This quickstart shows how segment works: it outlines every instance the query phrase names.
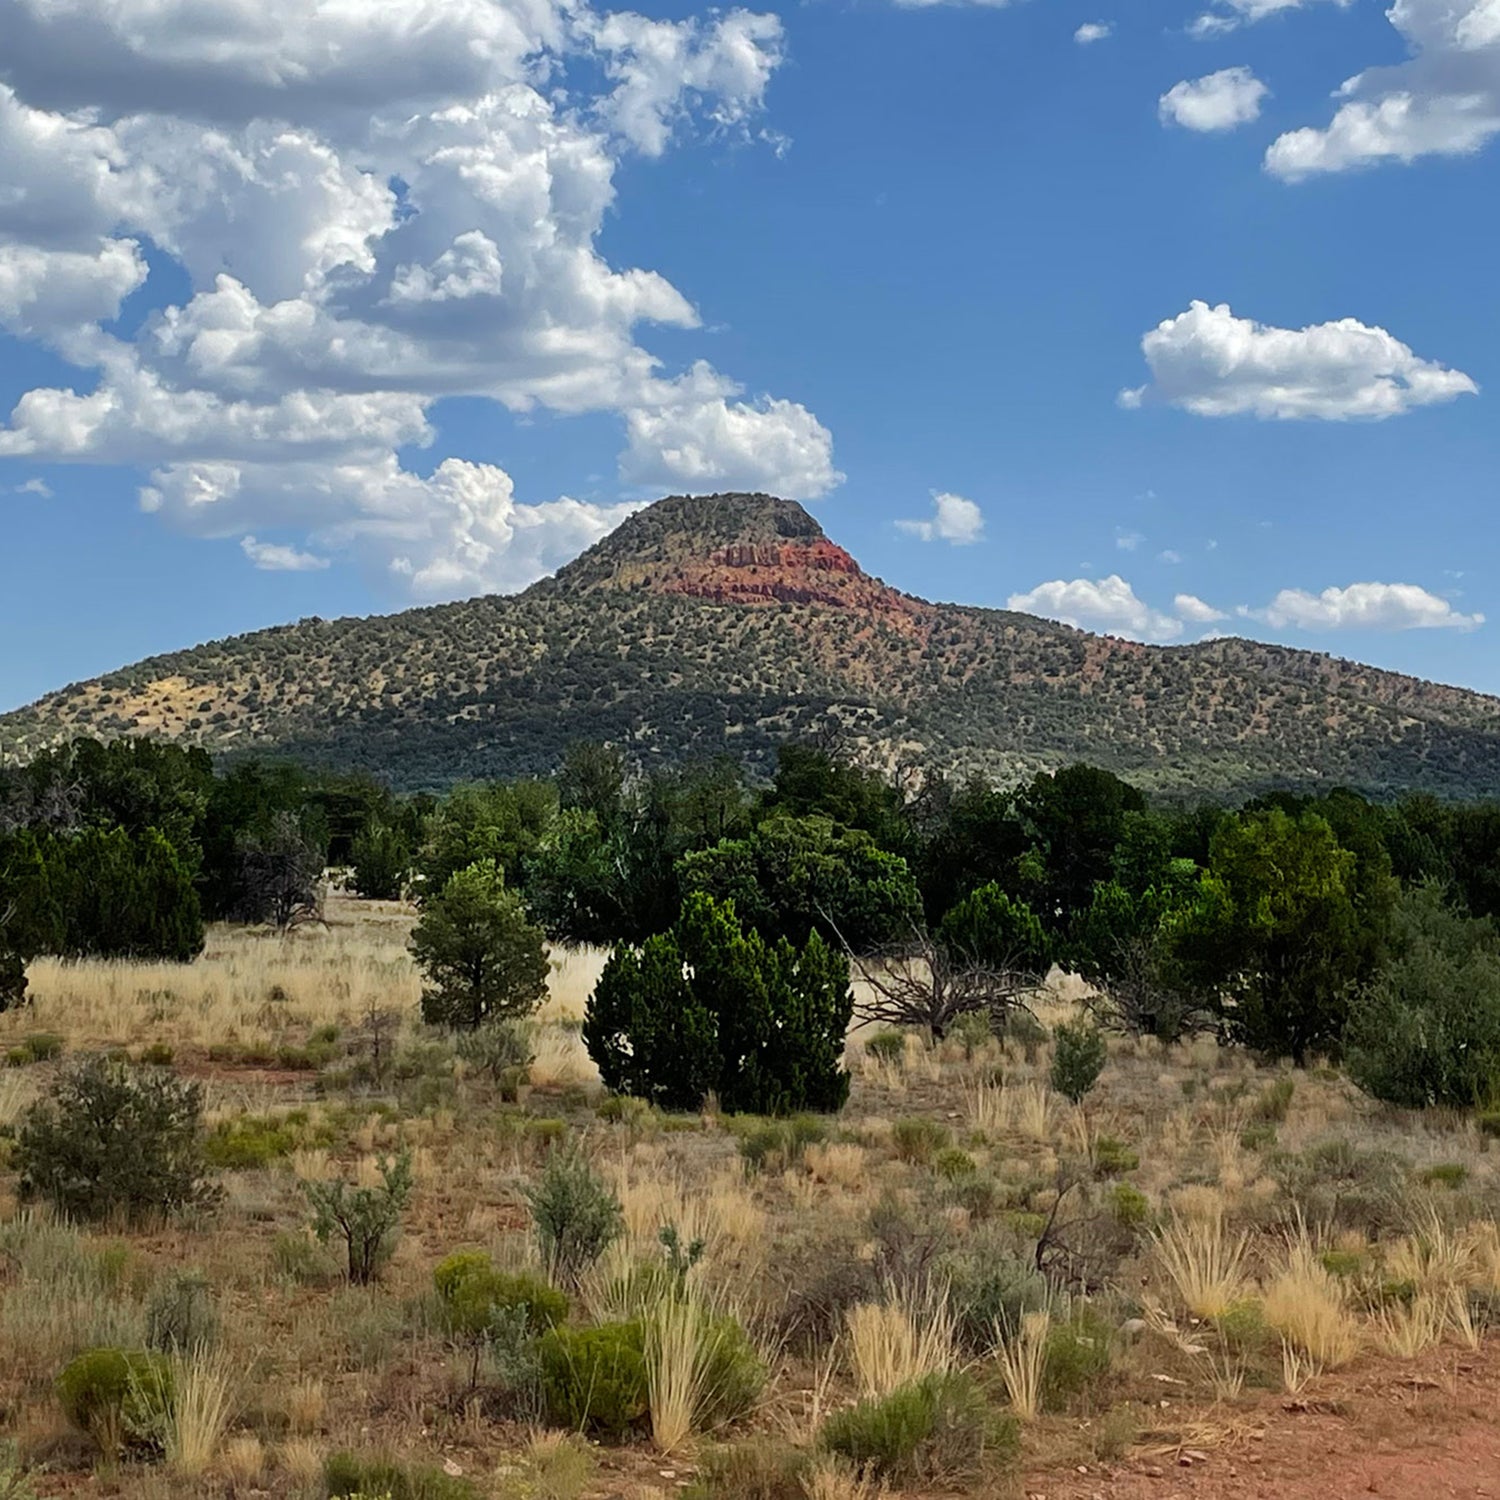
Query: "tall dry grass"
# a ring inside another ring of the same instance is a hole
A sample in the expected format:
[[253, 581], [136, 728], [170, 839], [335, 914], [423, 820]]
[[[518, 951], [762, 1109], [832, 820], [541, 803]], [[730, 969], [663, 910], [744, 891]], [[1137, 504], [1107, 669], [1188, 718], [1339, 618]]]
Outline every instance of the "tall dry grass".
[[856, 1304], [845, 1314], [845, 1334], [855, 1377], [863, 1397], [881, 1397], [929, 1374], [947, 1372], [957, 1365], [956, 1319], [945, 1289], [890, 1285], [882, 1302]]
[[1340, 1368], [1355, 1357], [1361, 1346], [1360, 1326], [1349, 1306], [1346, 1287], [1323, 1266], [1307, 1230], [1299, 1227], [1288, 1243], [1280, 1268], [1265, 1288], [1263, 1307], [1266, 1322], [1310, 1363], [1315, 1373]]
[[996, 1329], [996, 1357], [1005, 1389], [1013, 1411], [1024, 1421], [1033, 1421], [1040, 1414], [1046, 1361], [1046, 1346], [1051, 1323], [1050, 1314], [1044, 1310], [1025, 1314], [1018, 1330]]
[[1220, 1213], [1202, 1219], [1174, 1218], [1156, 1233], [1154, 1244], [1155, 1257], [1176, 1291], [1179, 1301], [1196, 1317], [1210, 1321], [1221, 1316], [1243, 1296], [1245, 1288], [1244, 1264], [1248, 1241], [1246, 1233], [1230, 1234]]
[[166, 1458], [171, 1469], [181, 1478], [197, 1479], [207, 1472], [215, 1460], [235, 1407], [239, 1365], [233, 1353], [222, 1349], [212, 1352], [201, 1349], [172, 1355], [173, 1393], [166, 1430]]

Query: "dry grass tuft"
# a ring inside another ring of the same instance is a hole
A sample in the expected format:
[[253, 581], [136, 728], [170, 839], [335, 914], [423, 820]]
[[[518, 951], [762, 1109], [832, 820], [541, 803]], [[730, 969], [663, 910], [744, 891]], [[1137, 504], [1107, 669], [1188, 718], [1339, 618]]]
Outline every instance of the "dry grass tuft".
[[996, 1356], [1011, 1408], [1021, 1420], [1032, 1421], [1040, 1414], [1046, 1359], [1046, 1345], [1052, 1319], [1047, 1311], [1027, 1313], [1022, 1320], [1020, 1329], [1009, 1333], [998, 1326]]
[[1266, 1288], [1263, 1307], [1267, 1323], [1283, 1336], [1284, 1340], [1311, 1362], [1314, 1372], [1336, 1369], [1352, 1360], [1359, 1351], [1361, 1341], [1359, 1325], [1350, 1310], [1343, 1285], [1321, 1263], [1305, 1229], [1294, 1236], [1288, 1247], [1282, 1268]]
[[1447, 1299], [1425, 1292], [1417, 1295], [1409, 1302], [1398, 1302], [1381, 1308], [1376, 1319], [1377, 1340], [1383, 1351], [1397, 1358], [1413, 1359], [1441, 1341], [1448, 1319]]
[[1241, 1298], [1245, 1285], [1243, 1267], [1247, 1243], [1246, 1234], [1231, 1236], [1220, 1213], [1204, 1219], [1174, 1219], [1155, 1235], [1155, 1255], [1175, 1288], [1181, 1303], [1195, 1316], [1209, 1321], [1219, 1317]]
[[956, 1324], [945, 1289], [922, 1290], [891, 1285], [882, 1303], [861, 1303], [847, 1310], [844, 1323], [854, 1372], [863, 1397], [882, 1396], [929, 1374], [952, 1370], [957, 1363]]
[[182, 1478], [197, 1478], [207, 1472], [215, 1459], [235, 1406], [238, 1365], [230, 1352], [223, 1350], [209, 1353], [200, 1349], [185, 1355], [173, 1355], [173, 1397], [166, 1432], [166, 1452], [168, 1464]]

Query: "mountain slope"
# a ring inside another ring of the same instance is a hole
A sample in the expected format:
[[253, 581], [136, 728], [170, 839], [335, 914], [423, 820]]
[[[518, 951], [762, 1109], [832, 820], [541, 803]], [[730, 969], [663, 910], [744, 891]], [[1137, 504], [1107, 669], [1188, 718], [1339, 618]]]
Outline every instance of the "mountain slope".
[[722, 753], [762, 762], [781, 738], [833, 722], [883, 761], [916, 760], [1003, 777], [1081, 757], [1129, 773], [1143, 784], [1208, 790], [1325, 781], [1378, 789], [1413, 786], [1454, 794], [1500, 794], [1500, 700], [1310, 653], [1234, 639], [1168, 649], [1097, 636], [1022, 614], [920, 601], [867, 576], [799, 505], [760, 495], [667, 498], [637, 514], [569, 566], [517, 596], [492, 596], [370, 619], [308, 620], [158, 657], [63, 690], [0, 719], [0, 752], [23, 755], [73, 734], [155, 733], [221, 751], [264, 750], [384, 773], [400, 788], [436, 786], [464, 777], [546, 771], [574, 738], [612, 739], [644, 758]]

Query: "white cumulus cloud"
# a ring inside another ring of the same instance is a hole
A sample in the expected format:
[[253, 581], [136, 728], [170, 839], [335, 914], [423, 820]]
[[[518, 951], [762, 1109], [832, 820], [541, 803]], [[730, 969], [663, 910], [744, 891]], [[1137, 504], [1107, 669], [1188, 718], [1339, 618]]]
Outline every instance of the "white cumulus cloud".
[[1246, 610], [1242, 613], [1278, 628], [1290, 626], [1310, 630], [1334, 630], [1352, 628], [1393, 631], [1428, 628], [1471, 630], [1484, 623], [1483, 613], [1465, 614], [1455, 611], [1450, 602], [1415, 584], [1362, 582], [1343, 588], [1329, 587], [1317, 595], [1300, 589], [1282, 589], [1263, 610]]
[[[1232, 31], [1243, 25], [1250, 25], [1303, 8], [1315, 0], [1221, 0], [1220, 8], [1202, 14], [1189, 25], [1189, 32], [1202, 40]], [[1346, 8], [1353, 0], [1333, 0], [1341, 8]]]
[[1268, 419], [1378, 420], [1478, 391], [1470, 376], [1421, 357], [1383, 329], [1348, 318], [1294, 330], [1269, 326], [1235, 316], [1228, 305], [1193, 301], [1187, 311], [1163, 322], [1144, 336], [1141, 345], [1153, 378], [1150, 385], [1120, 393], [1120, 403], [1131, 408], [1153, 398], [1203, 416], [1252, 415]]
[[739, 389], [700, 363], [681, 382], [648, 386], [645, 403], [627, 413], [628, 447], [621, 459], [621, 478], [636, 486], [709, 490], [774, 491], [789, 499], [812, 499], [823, 495], [844, 478], [834, 466], [831, 435], [803, 405], [766, 396], [754, 401], [735, 400]]
[[288, 545], [262, 542], [248, 533], [240, 541], [241, 549], [257, 568], [266, 571], [315, 571], [330, 567], [330, 559]]
[[1196, 132], [1221, 132], [1252, 122], [1259, 117], [1262, 102], [1270, 90], [1247, 67], [1237, 65], [1194, 80], [1184, 80], [1173, 86], [1159, 99], [1159, 114], [1163, 123], [1174, 124]]
[[970, 545], [982, 539], [985, 525], [983, 513], [978, 503], [959, 495], [947, 492], [933, 492], [933, 515], [926, 519], [900, 519], [895, 524], [899, 529], [926, 542], [944, 541], [954, 545]]
[[[656, 158], [691, 136], [751, 138], [785, 47], [778, 17], [737, 8], [672, 22], [579, 0], [260, 0], [0, 0], [0, 328], [61, 355], [75, 371], [21, 393], [0, 420], [0, 458], [137, 466], [143, 507], [202, 536], [238, 537], [256, 567], [310, 567], [342, 551], [419, 597], [526, 584], [602, 534], [636, 503], [516, 498], [506, 468], [454, 458], [416, 473], [398, 455], [438, 440], [433, 407], [450, 396], [490, 401], [512, 413], [605, 414], [619, 423], [621, 480], [630, 487], [757, 488], [812, 499], [839, 483], [831, 435], [806, 406], [781, 393], [750, 393], [704, 362], [667, 363], [637, 341], [642, 325], [702, 326], [692, 299], [652, 267], [615, 264], [599, 246], [627, 157]], [[150, 315], [116, 328], [123, 300], [140, 291]], [[157, 281], [146, 245], [174, 262]]]
[[1475, 153], [1500, 133], [1500, 0], [1396, 0], [1385, 13], [1411, 56], [1392, 66], [1372, 68], [1348, 80], [1335, 93], [1340, 103], [1326, 127], [1304, 127], [1281, 135], [1267, 150], [1265, 165], [1272, 174], [1291, 180], [1388, 162], [1410, 162], [1428, 155], [1453, 156]]
[[1077, 44], [1085, 46], [1107, 39], [1113, 32], [1113, 24], [1106, 22], [1087, 22], [1080, 25], [1074, 32], [1074, 39]]
[[1080, 628], [1147, 641], [1171, 641], [1182, 634], [1183, 621], [1155, 610], [1142, 601], [1123, 578], [1113, 574], [1101, 579], [1054, 580], [1040, 584], [1030, 591], [1009, 596], [1007, 609], [1044, 616]]
[[1208, 625], [1228, 619], [1227, 613], [1216, 608], [1195, 595], [1180, 592], [1174, 598], [1174, 611], [1189, 624]]

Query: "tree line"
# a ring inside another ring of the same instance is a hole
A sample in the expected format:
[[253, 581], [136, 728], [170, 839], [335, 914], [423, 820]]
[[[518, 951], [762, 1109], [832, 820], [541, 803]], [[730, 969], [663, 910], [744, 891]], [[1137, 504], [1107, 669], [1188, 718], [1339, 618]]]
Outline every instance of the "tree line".
[[1261, 796], [1241, 804], [1153, 801], [1111, 772], [1079, 763], [1007, 788], [910, 772], [884, 777], [823, 744], [784, 744], [769, 783], [754, 787], [728, 759], [639, 773], [611, 746], [575, 744], [554, 776], [459, 786], [443, 797], [397, 798], [373, 780], [250, 761], [219, 772], [201, 752], [130, 739], [105, 745], [83, 740], [0, 776], [0, 969], [13, 1000], [24, 993], [24, 963], [39, 953], [192, 958], [208, 919], [290, 922], [313, 907], [324, 865], [346, 866], [359, 894], [421, 903], [416, 952], [431, 980], [429, 1020], [475, 1026], [541, 997], [540, 942], [608, 944], [616, 951], [591, 1003], [584, 1034], [609, 1083], [668, 1103], [734, 1088], [761, 1109], [836, 1106], [852, 966], [867, 1017], [944, 1033], [971, 1015], [1002, 1027], [1053, 963], [1090, 980], [1097, 1024], [1170, 1039], [1207, 1028], [1266, 1057], [1341, 1059], [1359, 1084], [1404, 1105], [1491, 1103], [1500, 1085], [1500, 806], [1411, 796], [1379, 804], [1351, 791]]

